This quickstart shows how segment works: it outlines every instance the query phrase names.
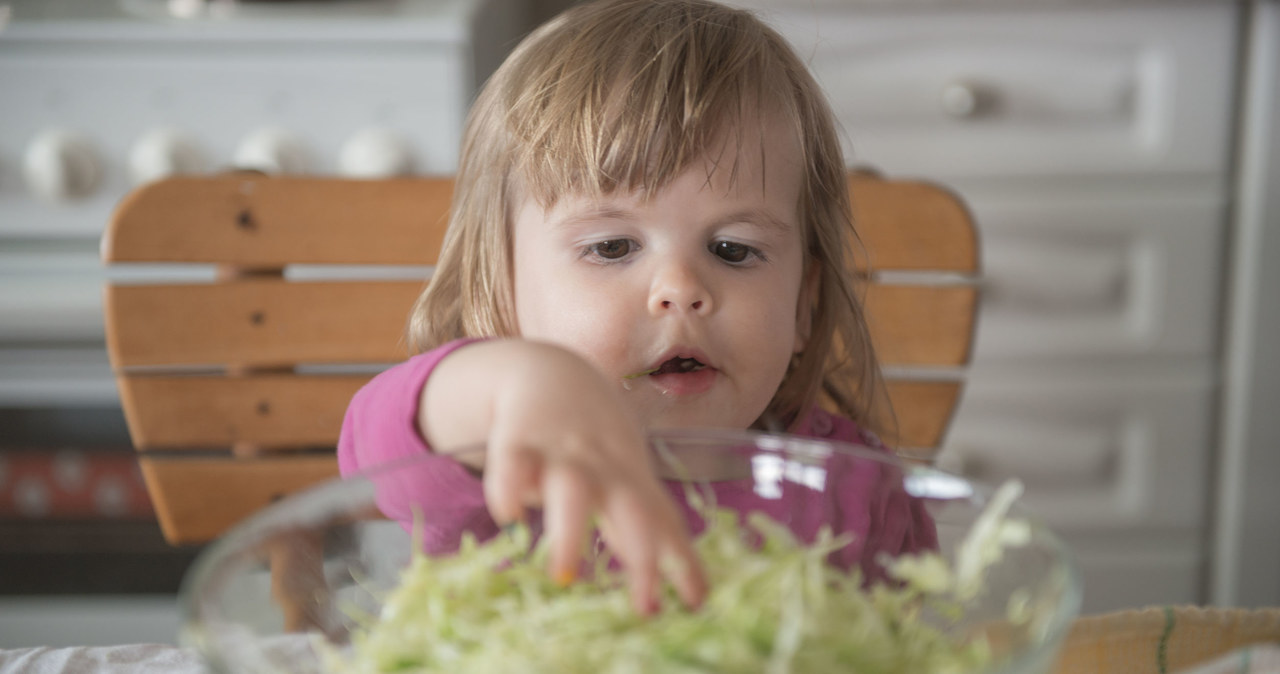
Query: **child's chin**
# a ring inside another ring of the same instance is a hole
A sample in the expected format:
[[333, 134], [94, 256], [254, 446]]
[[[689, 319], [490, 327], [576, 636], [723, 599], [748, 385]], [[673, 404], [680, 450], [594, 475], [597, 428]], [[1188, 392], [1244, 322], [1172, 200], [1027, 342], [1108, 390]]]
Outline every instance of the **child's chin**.
[[645, 426], [648, 430], [659, 431], [689, 429], [714, 429], [745, 430], [751, 427], [751, 422], [733, 418], [729, 415], [701, 412], [686, 408], [667, 411], [648, 420]]

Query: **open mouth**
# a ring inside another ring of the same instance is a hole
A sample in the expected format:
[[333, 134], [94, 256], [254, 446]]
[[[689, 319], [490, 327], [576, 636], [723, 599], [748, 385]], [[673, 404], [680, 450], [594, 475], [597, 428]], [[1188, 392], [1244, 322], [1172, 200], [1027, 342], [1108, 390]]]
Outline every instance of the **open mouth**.
[[673, 374], [689, 374], [708, 369], [710, 366], [693, 357], [675, 356], [653, 368], [622, 376], [624, 382], [644, 377]]
[[653, 375], [674, 374], [681, 374], [693, 372], [704, 369], [707, 366], [696, 359], [697, 358], [674, 357], [662, 363], [658, 368], [649, 373]]
[[622, 380], [622, 387], [631, 391], [631, 381], [641, 378], [645, 378], [660, 390], [664, 395], [675, 396], [690, 396], [705, 393], [713, 387], [718, 377], [718, 370], [713, 366], [703, 362], [694, 356], [674, 356], [648, 370], [624, 376]]

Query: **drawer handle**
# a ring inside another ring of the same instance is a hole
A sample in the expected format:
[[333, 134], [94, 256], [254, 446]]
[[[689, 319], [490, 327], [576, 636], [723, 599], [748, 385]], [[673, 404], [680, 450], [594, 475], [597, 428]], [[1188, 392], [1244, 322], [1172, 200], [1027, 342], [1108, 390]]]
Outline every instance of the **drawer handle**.
[[994, 95], [987, 87], [970, 81], [960, 80], [945, 85], [941, 91], [940, 102], [943, 112], [954, 119], [971, 119], [979, 117], [990, 110], [994, 101]]

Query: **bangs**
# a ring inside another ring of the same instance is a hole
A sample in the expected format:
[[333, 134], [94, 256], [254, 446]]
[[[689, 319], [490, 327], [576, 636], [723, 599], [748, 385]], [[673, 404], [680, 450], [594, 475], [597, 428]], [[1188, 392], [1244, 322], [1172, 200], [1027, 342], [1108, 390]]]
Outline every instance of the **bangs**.
[[796, 63], [782, 39], [748, 13], [717, 5], [642, 1], [581, 6], [547, 27], [524, 47], [545, 57], [512, 59], [520, 65], [507, 74], [501, 92], [512, 175], [524, 195], [548, 207], [565, 192], [604, 196], [619, 189], [652, 194], [680, 175], [696, 161], [710, 160], [711, 170], [728, 170], [735, 179], [738, 152], [748, 134], [759, 138], [769, 120], [795, 120]]

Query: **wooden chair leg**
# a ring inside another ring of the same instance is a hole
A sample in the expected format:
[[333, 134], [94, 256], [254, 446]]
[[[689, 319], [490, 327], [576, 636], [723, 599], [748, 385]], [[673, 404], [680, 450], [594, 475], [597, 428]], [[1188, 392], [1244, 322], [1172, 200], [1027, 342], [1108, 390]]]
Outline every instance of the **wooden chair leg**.
[[327, 631], [330, 601], [329, 590], [324, 572], [324, 532], [295, 532], [273, 541], [268, 551], [271, 580], [271, 594], [284, 616], [284, 629], [288, 632], [299, 632], [312, 630]]

